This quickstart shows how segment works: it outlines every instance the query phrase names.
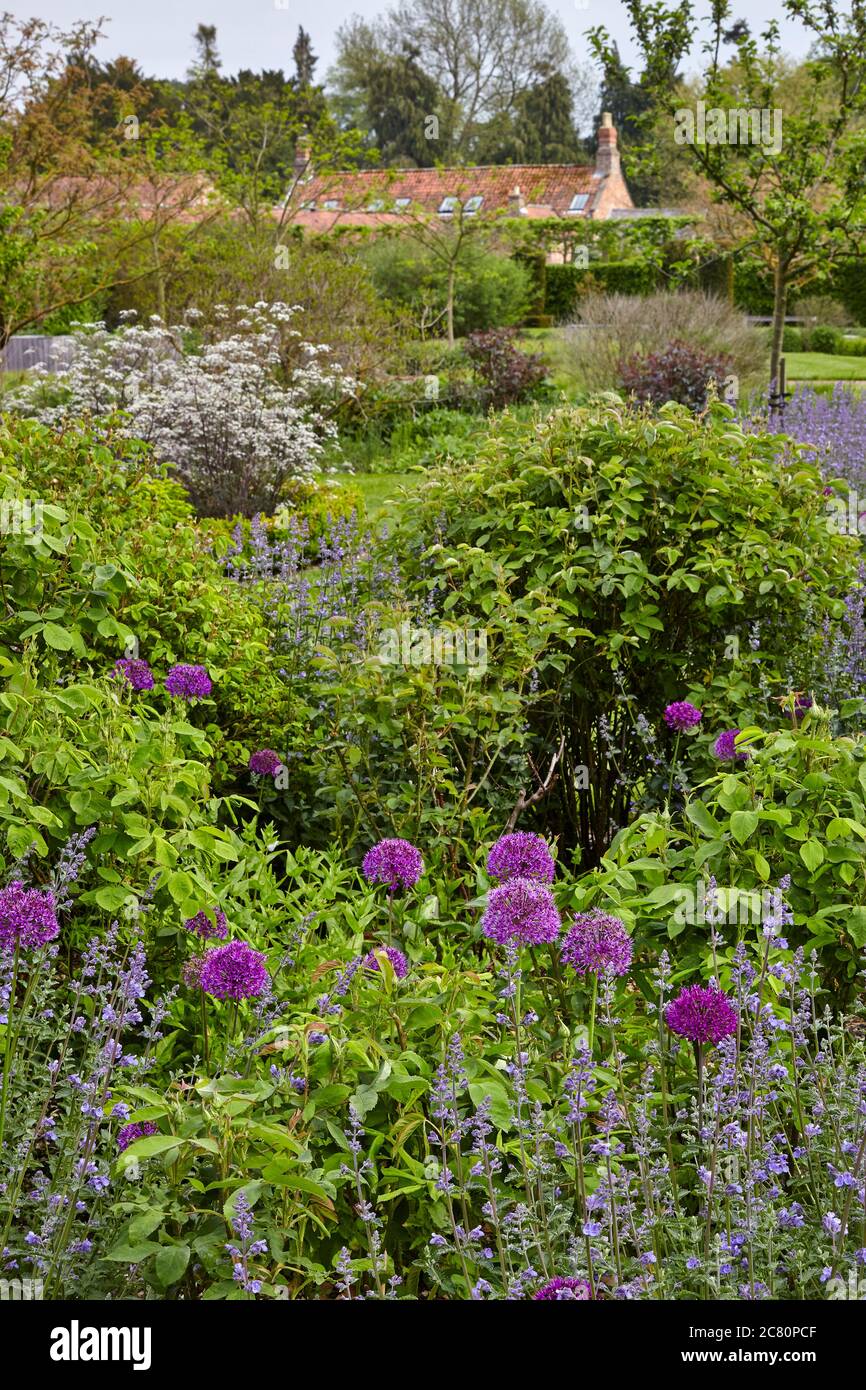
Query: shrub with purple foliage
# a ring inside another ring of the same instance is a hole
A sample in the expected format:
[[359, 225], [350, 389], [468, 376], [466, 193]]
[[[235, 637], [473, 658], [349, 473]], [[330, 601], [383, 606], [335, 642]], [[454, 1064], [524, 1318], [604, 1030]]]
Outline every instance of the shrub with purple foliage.
[[726, 355], [706, 353], [681, 341], [673, 341], [662, 351], [645, 355], [639, 352], [619, 364], [620, 384], [627, 393], [632, 394], [641, 402], [658, 406], [670, 401], [685, 405], [695, 411], [702, 410], [707, 402], [709, 382], [713, 383], [719, 396], [723, 395], [724, 381], [732, 372], [732, 359]]

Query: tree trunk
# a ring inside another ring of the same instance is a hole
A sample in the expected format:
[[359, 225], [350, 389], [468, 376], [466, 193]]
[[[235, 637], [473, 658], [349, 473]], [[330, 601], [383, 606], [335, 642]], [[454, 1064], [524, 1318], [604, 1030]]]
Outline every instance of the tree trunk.
[[448, 271], [447, 294], [447, 330], [449, 347], [454, 347], [454, 294], [456, 269], [454, 263], [450, 263]]
[[787, 273], [788, 267], [786, 261], [780, 258], [776, 263], [774, 279], [774, 302], [771, 344], [770, 379], [774, 389], [778, 389], [783, 336], [784, 330], [788, 288]]

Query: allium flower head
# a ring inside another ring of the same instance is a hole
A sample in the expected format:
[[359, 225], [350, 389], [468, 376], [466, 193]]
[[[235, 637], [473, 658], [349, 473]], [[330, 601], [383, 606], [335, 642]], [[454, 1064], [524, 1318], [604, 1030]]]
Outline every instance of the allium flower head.
[[133, 1123], [123, 1127], [117, 1134], [117, 1148], [122, 1152], [131, 1144], [141, 1138], [155, 1135], [159, 1132], [154, 1122], [146, 1121], [139, 1123]]
[[571, 1299], [584, 1301], [591, 1300], [592, 1296], [589, 1282], [579, 1278], [558, 1276], [545, 1283], [533, 1296], [533, 1301], [547, 1300], [554, 1301], [567, 1300]]
[[512, 942], [519, 944], [532, 945], [555, 941], [562, 924], [552, 894], [547, 887], [531, 879], [514, 878], [490, 891], [482, 923], [482, 930], [487, 937], [502, 945]]
[[541, 836], [527, 832], [515, 832], [501, 836], [490, 850], [487, 862], [487, 874], [493, 879], [501, 883], [516, 877], [550, 883], [555, 879], [555, 864], [547, 844]]
[[664, 712], [664, 718], [668, 727], [678, 732], [683, 732], [697, 725], [702, 720], [702, 712], [688, 701], [679, 701], [668, 705]]
[[694, 1042], [701, 1043], [707, 1042], [716, 1043], [737, 1031], [737, 1012], [728, 997], [716, 986], [693, 985], [685, 988], [665, 1009], [665, 1021], [672, 1031]]
[[201, 910], [193, 917], [184, 921], [184, 926], [188, 931], [193, 932], [203, 940], [215, 938], [224, 939], [228, 936], [228, 926], [227, 919], [223, 911], [218, 907], [211, 910], [215, 919], [211, 921], [211, 918], [205, 910]]
[[279, 756], [274, 750], [265, 748], [254, 752], [250, 757], [248, 766], [250, 771], [257, 775], [276, 777], [283, 765]]
[[177, 664], [171, 667], [165, 680], [165, 686], [170, 694], [189, 701], [206, 697], [211, 693], [212, 683], [205, 667], [198, 665]]
[[363, 874], [370, 883], [387, 883], [389, 893], [394, 893], [400, 887], [408, 889], [416, 884], [423, 872], [423, 861], [420, 851], [408, 841], [398, 838], [382, 839], [366, 853], [362, 866]]
[[740, 732], [738, 728], [723, 731], [717, 738], [713, 746], [713, 753], [715, 757], [723, 761], [736, 760], [747, 760], [749, 756], [747, 750], [736, 747], [735, 741]]
[[141, 691], [153, 689], [154, 685], [154, 677], [148, 664], [145, 660], [136, 658], [122, 658], [115, 661], [113, 675], [117, 678], [123, 678], [134, 691]]
[[0, 949], [37, 949], [57, 936], [59, 930], [54, 894], [48, 890], [26, 889], [21, 881], [14, 880], [0, 891]]
[[201, 988], [201, 971], [207, 955], [203, 954], [188, 959], [182, 967], [181, 973], [184, 983], [191, 988]]
[[207, 993], [218, 999], [240, 1000], [260, 996], [267, 989], [268, 979], [264, 956], [242, 941], [234, 941], [222, 946], [214, 948], [206, 953], [199, 977], [200, 986]]
[[561, 953], [562, 959], [580, 975], [587, 973], [621, 975], [628, 973], [632, 960], [633, 948], [631, 939], [622, 921], [597, 909], [577, 915], [564, 940]]
[[[391, 963], [395, 976], [399, 979], [405, 978], [409, 969], [406, 957], [400, 950], [394, 947], [389, 946], [376, 948], [385, 954]], [[375, 951], [371, 951], [364, 957], [363, 964], [368, 970], [379, 971], [380, 967]]]

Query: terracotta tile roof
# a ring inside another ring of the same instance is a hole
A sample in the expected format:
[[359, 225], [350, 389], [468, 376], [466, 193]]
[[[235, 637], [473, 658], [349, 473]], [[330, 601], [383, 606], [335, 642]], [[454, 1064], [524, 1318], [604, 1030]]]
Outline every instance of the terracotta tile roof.
[[[527, 216], [566, 215], [576, 194], [589, 195], [579, 216], [588, 213], [601, 180], [591, 167], [579, 165], [510, 165], [422, 169], [368, 170], [317, 175], [296, 184], [289, 195], [289, 206], [299, 209], [296, 220], [316, 230], [324, 230], [339, 222], [350, 222], [354, 225], [376, 225], [397, 219], [401, 214], [393, 206], [397, 199], [408, 198], [416, 208], [435, 214], [446, 196], [483, 197], [482, 212], [505, 212], [515, 187], [519, 188]], [[369, 206], [377, 200], [383, 202], [381, 212], [372, 211]], [[326, 201], [338, 203], [338, 208], [325, 208]]]

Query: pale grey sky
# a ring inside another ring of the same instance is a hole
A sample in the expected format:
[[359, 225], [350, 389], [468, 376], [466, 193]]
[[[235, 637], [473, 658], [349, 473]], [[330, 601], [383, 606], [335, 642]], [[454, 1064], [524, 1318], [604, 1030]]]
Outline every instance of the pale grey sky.
[[[316, 74], [321, 80], [335, 56], [334, 35], [338, 26], [354, 12], [370, 19], [387, 7], [386, 0], [253, 0], [0, 0], [0, 7], [22, 18], [34, 15], [66, 27], [76, 19], [94, 19], [106, 14], [106, 38], [100, 47], [104, 58], [122, 53], [136, 58], [147, 75], [183, 77], [193, 54], [192, 35], [200, 22], [216, 24], [224, 70], [276, 68], [292, 71], [291, 51], [299, 23], [310, 32], [319, 63]], [[592, 27], [603, 24], [616, 39], [627, 62], [633, 57], [627, 12], [620, 0], [547, 0], [548, 6], [560, 16], [568, 31], [576, 60], [586, 62], [588, 55], [583, 34]], [[785, 47], [795, 56], [802, 56], [808, 47], [802, 27], [784, 20], [781, 0], [734, 0], [734, 16], [747, 18], [754, 33], [760, 31], [770, 17], [780, 19]], [[706, 13], [706, 0], [697, 0], [698, 13]]]

